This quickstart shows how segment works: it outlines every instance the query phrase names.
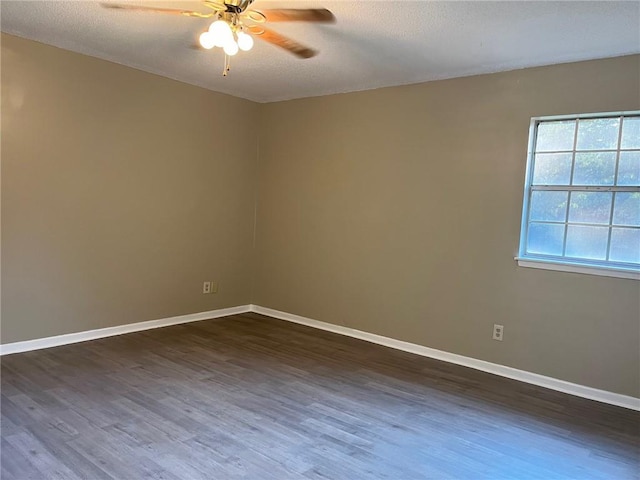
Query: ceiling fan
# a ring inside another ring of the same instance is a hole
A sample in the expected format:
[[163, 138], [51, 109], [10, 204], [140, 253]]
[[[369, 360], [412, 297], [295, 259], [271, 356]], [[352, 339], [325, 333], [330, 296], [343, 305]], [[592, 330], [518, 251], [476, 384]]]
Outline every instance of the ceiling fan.
[[218, 46], [224, 50], [225, 58], [223, 77], [230, 71], [230, 57], [236, 55], [239, 50], [248, 51], [254, 46], [252, 34], [287, 51], [302, 59], [310, 58], [316, 55], [316, 51], [263, 26], [268, 22], [302, 22], [335, 23], [335, 17], [329, 10], [321, 8], [305, 9], [270, 9], [258, 11], [249, 8], [255, 0], [202, 0], [203, 5], [210, 11], [202, 12], [188, 10], [148, 7], [130, 4], [100, 3], [103, 7], [113, 9], [168, 14], [199, 18], [214, 19], [207, 31], [200, 34], [198, 48], [211, 49]]

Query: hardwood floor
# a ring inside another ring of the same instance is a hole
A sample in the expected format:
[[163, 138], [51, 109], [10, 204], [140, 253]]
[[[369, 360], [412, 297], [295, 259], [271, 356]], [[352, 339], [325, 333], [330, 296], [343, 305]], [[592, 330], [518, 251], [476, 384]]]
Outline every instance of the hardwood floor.
[[2, 357], [1, 479], [222, 479], [451, 479], [627, 479], [640, 477], [640, 414], [468, 369], [254, 314], [195, 323]]

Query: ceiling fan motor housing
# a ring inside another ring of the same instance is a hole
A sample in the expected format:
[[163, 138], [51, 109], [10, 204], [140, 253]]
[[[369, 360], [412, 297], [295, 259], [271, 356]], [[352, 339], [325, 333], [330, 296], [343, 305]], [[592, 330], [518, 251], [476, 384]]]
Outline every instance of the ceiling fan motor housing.
[[240, 13], [246, 10], [251, 4], [255, 0], [224, 0], [224, 3], [227, 10], [236, 13]]

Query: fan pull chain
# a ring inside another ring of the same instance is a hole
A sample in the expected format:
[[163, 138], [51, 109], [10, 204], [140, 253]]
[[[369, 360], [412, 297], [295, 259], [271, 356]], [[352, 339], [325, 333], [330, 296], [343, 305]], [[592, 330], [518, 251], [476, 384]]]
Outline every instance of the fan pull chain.
[[225, 76], [225, 78], [230, 70], [230, 56], [226, 54], [225, 55], [225, 60], [223, 72], [223, 76]]

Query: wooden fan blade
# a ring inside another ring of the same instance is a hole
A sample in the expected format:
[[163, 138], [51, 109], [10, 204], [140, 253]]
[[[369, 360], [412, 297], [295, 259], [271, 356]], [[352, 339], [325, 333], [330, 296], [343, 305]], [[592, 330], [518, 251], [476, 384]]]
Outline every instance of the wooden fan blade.
[[138, 11], [176, 15], [201, 18], [209, 18], [217, 14], [215, 12], [209, 13], [203, 13], [194, 11], [175, 9], [169, 9], [148, 7], [140, 6], [119, 4], [101, 3], [100, 5], [105, 8], [132, 11]]
[[286, 37], [278, 33], [264, 27], [262, 25], [258, 26], [249, 26], [247, 29], [267, 42], [286, 50], [300, 58], [310, 58], [316, 55], [318, 52], [307, 47], [294, 40]]
[[294, 21], [309, 22], [332, 23], [336, 21], [335, 17], [332, 12], [326, 9], [268, 9], [259, 11], [265, 16], [267, 22], [285, 22]]

